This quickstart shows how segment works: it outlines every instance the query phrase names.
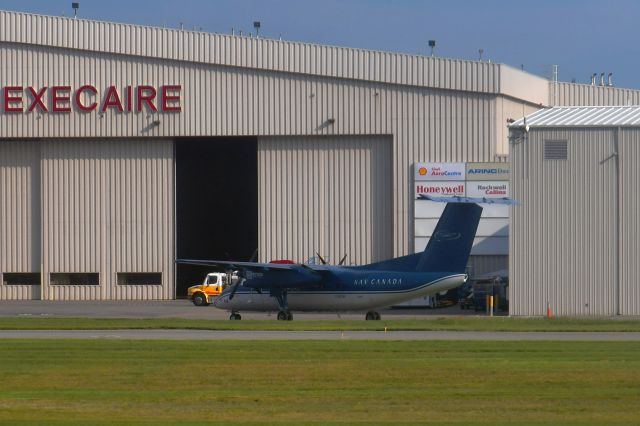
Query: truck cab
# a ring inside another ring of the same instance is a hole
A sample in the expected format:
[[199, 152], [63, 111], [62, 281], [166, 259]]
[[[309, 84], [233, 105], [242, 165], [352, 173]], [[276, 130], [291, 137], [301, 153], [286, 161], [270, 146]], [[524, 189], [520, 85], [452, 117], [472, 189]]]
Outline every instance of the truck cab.
[[195, 306], [206, 306], [213, 302], [213, 300], [222, 293], [222, 292], [228, 285], [237, 280], [237, 274], [234, 272], [233, 274], [219, 273], [209, 273], [204, 279], [202, 284], [195, 285], [188, 288], [188, 296]]

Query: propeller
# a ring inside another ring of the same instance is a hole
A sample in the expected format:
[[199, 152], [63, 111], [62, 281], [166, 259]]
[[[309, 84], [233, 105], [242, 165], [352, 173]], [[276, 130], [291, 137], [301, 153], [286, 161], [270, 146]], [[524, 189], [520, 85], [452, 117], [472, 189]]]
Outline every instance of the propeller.
[[[243, 280], [244, 276], [243, 277], [239, 271], [238, 275], [238, 279], [236, 283], [232, 286], [231, 292], [229, 296], [229, 300], [233, 299], [238, 288]], [[248, 262], [253, 262], [257, 261], [258, 252], [258, 248], [256, 248]], [[233, 273], [232, 271], [229, 275], [231, 277]]]
[[327, 264], [327, 263], [325, 259], [319, 254], [320, 253], [316, 251], [316, 254], [324, 266], [325, 265]]
[[[327, 263], [325, 259], [316, 251], [316, 254], [318, 258], [319, 258], [323, 265], [326, 265]], [[338, 265], [341, 266], [343, 265], [346, 260], [347, 256], [347, 254], [345, 254], [340, 261]]]
[[249, 262], [256, 262], [258, 257], [258, 248], [256, 248], [253, 254], [249, 260]]
[[230, 294], [229, 296], [229, 300], [232, 300], [235, 295], [236, 292], [240, 284], [240, 280], [235, 284], [234, 284]]
[[231, 269], [226, 269], [225, 272], [228, 278], [228, 286], [232, 288], [230, 296], [230, 300], [232, 299], [235, 293], [236, 289], [237, 286], [240, 281], [240, 279], [234, 284], [232, 284], [233, 280], [233, 272], [235, 272]]

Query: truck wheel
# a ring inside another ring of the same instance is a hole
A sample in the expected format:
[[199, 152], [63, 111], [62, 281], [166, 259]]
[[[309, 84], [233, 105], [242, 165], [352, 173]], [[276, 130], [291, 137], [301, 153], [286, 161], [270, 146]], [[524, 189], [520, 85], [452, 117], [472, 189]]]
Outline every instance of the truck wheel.
[[196, 306], [207, 306], [208, 304], [206, 297], [203, 293], [197, 293], [193, 295], [192, 300], [193, 304]]

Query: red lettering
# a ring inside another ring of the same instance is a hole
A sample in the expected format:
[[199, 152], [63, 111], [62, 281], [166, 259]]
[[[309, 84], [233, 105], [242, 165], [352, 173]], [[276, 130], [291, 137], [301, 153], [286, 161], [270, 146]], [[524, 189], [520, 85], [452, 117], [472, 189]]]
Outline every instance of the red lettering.
[[27, 111], [32, 112], [38, 106], [42, 112], [49, 112], [43, 100], [43, 97], [47, 89], [46, 85], [37, 92], [35, 90], [33, 87], [28, 87], [29, 92], [33, 97], [33, 101], [29, 107]]
[[71, 86], [51, 86], [52, 112], [71, 112], [70, 102], [70, 96]]
[[24, 86], [12, 86], [0, 87], [0, 111], [7, 113], [44, 112], [65, 113], [76, 111], [86, 112], [99, 111], [103, 113], [111, 109], [116, 109], [120, 112], [141, 112], [145, 110], [152, 112], [182, 112], [182, 85], [164, 85], [157, 88], [151, 85], [125, 86], [125, 93], [121, 94], [117, 86], [108, 86], [103, 94], [95, 85], [85, 84], [76, 89], [71, 86], [46, 86], [42, 87]]
[[[153, 102], [155, 98], [157, 93], [155, 88], [151, 86], [137, 86], [137, 111], [141, 112], [143, 108], [142, 104], [146, 103], [149, 109], [154, 112], [157, 112], [157, 109]], [[149, 92], [145, 96], [144, 92]]]
[[94, 96], [97, 94], [97, 90], [94, 86], [90, 85], [84, 85], [77, 90], [75, 94], [75, 103], [79, 109], [85, 112], [91, 112], [97, 108], [97, 102], [94, 102], [87, 106], [87, 105], [83, 104], [82, 99], [82, 93], [86, 91], [92, 92]]
[[[12, 96], [10, 92], [22, 92], [24, 87], [18, 86], [7, 86], [4, 90], [4, 112], [23, 112], [22, 101], [22, 95], [18, 96]], [[11, 104], [14, 104], [19, 102], [20, 106], [11, 106]]]
[[132, 103], [133, 95], [132, 86], [127, 86], [126, 90], [127, 92], [127, 98], [126, 103], [127, 107], [127, 111], [130, 112], [132, 111]]
[[115, 107], [121, 112], [123, 112], [123, 107], [121, 102], [120, 97], [115, 86], [110, 86], [107, 91], [104, 102], [101, 109], [101, 112], [106, 112], [107, 109]]
[[[167, 85], [162, 87], [161, 91], [162, 105], [162, 111], [171, 112], [180, 112], [181, 110], [180, 99], [181, 101], [180, 93], [181, 89], [181, 85]], [[176, 94], [170, 96], [169, 92], [179, 92]], [[177, 102], [177, 105], [169, 105], [169, 103], [174, 103]]]

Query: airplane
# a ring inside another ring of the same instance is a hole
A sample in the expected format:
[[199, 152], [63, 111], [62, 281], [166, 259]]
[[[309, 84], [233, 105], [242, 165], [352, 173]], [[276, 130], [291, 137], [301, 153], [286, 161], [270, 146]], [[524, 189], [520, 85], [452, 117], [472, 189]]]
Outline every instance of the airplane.
[[[176, 263], [211, 266], [228, 271], [237, 270], [241, 280], [225, 289], [213, 302], [214, 307], [230, 311], [230, 320], [241, 320], [241, 311], [278, 312], [277, 320], [293, 320], [292, 311], [366, 311], [365, 320], [380, 320], [378, 309], [419, 297], [433, 295], [459, 286], [468, 280], [465, 270], [483, 208], [476, 203], [488, 202], [481, 198], [455, 197], [435, 197], [426, 195], [418, 198], [447, 203], [426, 248], [422, 252], [360, 266], [330, 265], [326, 264], [314, 265], [290, 263], [266, 263], [233, 261], [178, 259]], [[513, 204], [510, 199], [498, 199], [490, 203]]]

